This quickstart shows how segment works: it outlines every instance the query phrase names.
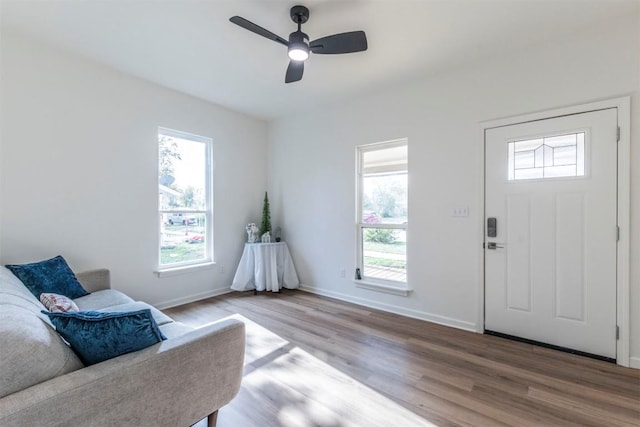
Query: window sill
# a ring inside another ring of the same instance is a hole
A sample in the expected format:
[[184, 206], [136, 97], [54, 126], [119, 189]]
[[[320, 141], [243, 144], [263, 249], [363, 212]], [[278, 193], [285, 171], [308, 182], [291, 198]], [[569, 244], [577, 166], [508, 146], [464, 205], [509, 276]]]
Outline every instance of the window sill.
[[216, 263], [212, 261], [213, 262], [208, 262], [199, 264], [189, 265], [177, 267], [161, 269], [154, 272], [159, 278], [165, 277], [169, 277], [204, 270], [213, 269]]
[[414, 290], [407, 287], [408, 288], [402, 288], [397, 286], [389, 285], [371, 281], [359, 280], [354, 280], [355, 286], [365, 289], [377, 291], [392, 294], [394, 295], [407, 296]]

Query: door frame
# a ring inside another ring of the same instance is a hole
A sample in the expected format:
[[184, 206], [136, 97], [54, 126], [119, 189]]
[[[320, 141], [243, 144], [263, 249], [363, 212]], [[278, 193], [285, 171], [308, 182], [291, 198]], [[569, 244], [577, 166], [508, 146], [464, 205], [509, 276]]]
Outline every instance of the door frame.
[[480, 122], [480, 134], [479, 138], [482, 144], [480, 163], [481, 179], [478, 180], [480, 188], [479, 213], [480, 247], [480, 275], [478, 295], [478, 332], [484, 333], [485, 311], [485, 252], [483, 245], [485, 238], [485, 204], [486, 130], [501, 127], [612, 108], [617, 108], [617, 117], [620, 130], [617, 158], [617, 219], [620, 235], [617, 244], [616, 322], [619, 328], [619, 336], [616, 347], [616, 360], [618, 365], [629, 367], [630, 361], [630, 320], [629, 316], [630, 308], [630, 154], [630, 97], [626, 96], [553, 109], [504, 118]]

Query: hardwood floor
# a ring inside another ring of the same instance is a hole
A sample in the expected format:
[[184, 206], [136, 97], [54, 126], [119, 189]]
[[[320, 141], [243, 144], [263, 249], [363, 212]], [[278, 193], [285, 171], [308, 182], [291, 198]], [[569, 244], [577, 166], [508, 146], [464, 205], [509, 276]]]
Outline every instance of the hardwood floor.
[[247, 323], [247, 345], [243, 385], [237, 397], [218, 413], [218, 427], [309, 426], [485, 426], [640, 426], [640, 371], [493, 336], [472, 333], [362, 307], [300, 291], [287, 290], [279, 294], [233, 293], [166, 310], [174, 319], [196, 327], [230, 315], [240, 316]]

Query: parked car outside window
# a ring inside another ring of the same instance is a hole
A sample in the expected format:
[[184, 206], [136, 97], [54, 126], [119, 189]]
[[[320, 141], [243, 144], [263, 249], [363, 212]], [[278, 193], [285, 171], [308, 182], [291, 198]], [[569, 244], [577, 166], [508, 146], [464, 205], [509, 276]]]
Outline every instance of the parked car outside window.
[[190, 214], [182, 213], [171, 213], [165, 215], [165, 223], [171, 225], [177, 224], [186, 225], [192, 225], [196, 223], [196, 218]]

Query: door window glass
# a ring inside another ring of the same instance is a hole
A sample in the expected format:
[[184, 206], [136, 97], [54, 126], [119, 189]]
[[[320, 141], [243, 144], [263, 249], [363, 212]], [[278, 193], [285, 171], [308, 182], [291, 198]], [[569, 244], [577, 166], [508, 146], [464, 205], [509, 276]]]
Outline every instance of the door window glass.
[[585, 132], [576, 133], [508, 142], [508, 180], [516, 180], [585, 176]]

